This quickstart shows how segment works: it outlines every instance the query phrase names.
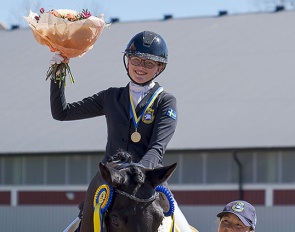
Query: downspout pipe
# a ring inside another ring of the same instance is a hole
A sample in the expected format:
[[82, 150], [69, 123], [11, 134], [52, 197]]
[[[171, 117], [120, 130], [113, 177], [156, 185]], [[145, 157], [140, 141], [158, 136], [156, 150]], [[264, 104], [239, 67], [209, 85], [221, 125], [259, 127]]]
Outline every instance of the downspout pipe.
[[243, 182], [243, 168], [242, 164], [239, 159], [237, 155], [237, 151], [234, 151], [233, 153], [233, 157], [235, 161], [238, 166], [238, 178], [239, 184], [238, 182], [239, 186], [239, 198], [240, 200], [244, 200]]

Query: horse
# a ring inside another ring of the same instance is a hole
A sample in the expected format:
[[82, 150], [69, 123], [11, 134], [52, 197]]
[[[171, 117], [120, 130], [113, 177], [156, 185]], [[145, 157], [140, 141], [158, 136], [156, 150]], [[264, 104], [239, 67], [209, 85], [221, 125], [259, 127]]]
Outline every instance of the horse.
[[[148, 169], [137, 163], [133, 163], [130, 153], [120, 151], [115, 155], [105, 164], [101, 162], [99, 164], [99, 170], [88, 187], [85, 197], [80, 225], [76, 231], [83, 232], [138, 232], [158, 232], [161, 224], [163, 226], [164, 211], [163, 208], [163, 200], [160, 199], [159, 186], [161, 186], [168, 199], [168, 211], [173, 211], [173, 204], [170, 205], [172, 197], [166, 194], [168, 191], [161, 185], [167, 181], [176, 169], [177, 163], [171, 165], [152, 169]], [[175, 223], [172, 219], [168, 226], [172, 227]], [[175, 230], [169, 229], [166, 231], [180, 231], [176, 228]], [[191, 227], [193, 231], [197, 231], [195, 228]]]

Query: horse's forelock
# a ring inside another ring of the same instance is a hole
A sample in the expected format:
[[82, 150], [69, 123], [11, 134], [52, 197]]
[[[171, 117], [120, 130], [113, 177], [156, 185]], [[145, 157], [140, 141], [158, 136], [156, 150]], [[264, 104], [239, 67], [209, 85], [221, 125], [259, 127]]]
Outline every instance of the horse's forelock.
[[[113, 168], [121, 172], [117, 172], [117, 175], [123, 177], [124, 175], [128, 175], [127, 173], [132, 176], [132, 180], [133, 179], [135, 183], [139, 184], [143, 184], [145, 179], [145, 175], [143, 171], [141, 169], [142, 166], [138, 165], [135, 163], [125, 163], [121, 164], [116, 164]], [[122, 180], [120, 183], [123, 184]], [[112, 165], [115, 163], [111, 163]]]
[[[122, 170], [126, 169], [126, 170], [129, 174], [133, 176], [132, 180], [133, 179], [135, 183], [140, 185], [144, 183], [145, 177], [145, 175], [141, 168], [144, 168], [141, 164], [132, 162], [132, 155], [126, 151], [121, 149], [122, 150], [118, 150], [118, 152], [112, 156], [107, 160], [107, 166], [109, 166], [117, 170]], [[122, 173], [121, 171], [120, 175], [118, 172], [116, 178], [113, 178], [116, 180], [116, 184], [122, 184], [125, 183], [121, 181], [124, 179], [127, 180], [128, 178], [127, 179], [123, 178], [124, 172]]]
[[138, 166], [133, 165], [130, 170], [131, 172], [134, 176], [134, 181], [139, 184], [143, 184], [144, 183], [145, 175], [142, 171]]

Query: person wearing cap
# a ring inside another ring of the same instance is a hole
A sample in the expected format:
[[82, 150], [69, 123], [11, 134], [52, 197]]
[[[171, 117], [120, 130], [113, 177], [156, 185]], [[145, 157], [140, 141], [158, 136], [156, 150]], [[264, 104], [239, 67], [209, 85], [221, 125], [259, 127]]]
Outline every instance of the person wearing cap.
[[216, 215], [220, 218], [220, 219], [218, 227], [218, 232], [228, 232], [232, 231], [243, 232], [254, 232], [255, 230], [257, 220], [256, 211], [253, 205], [252, 206], [249, 202], [240, 200], [236, 200], [231, 202], [227, 204], [221, 212]]
[[[101, 116], [105, 116], [107, 125], [107, 140], [105, 156], [102, 162], [106, 163], [112, 155], [116, 154], [118, 150], [122, 149], [132, 154], [133, 161], [142, 165], [148, 168], [154, 168], [163, 166], [163, 159], [167, 146], [171, 139], [175, 131], [177, 123], [177, 111], [176, 98], [170, 93], [166, 92], [159, 83], [154, 81], [165, 69], [168, 62], [168, 49], [165, 40], [157, 33], [150, 31], [144, 31], [136, 34], [129, 42], [123, 54], [123, 60], [127, 75], [130, 80], [126, 86], [122, 87], [112, 87], [98, 92], [77, 102], [67, 103], [64, 91], [64, 84], [60, 87], [56, 81], [51, 80], [50, 96], [51, 112], [54, 119], [61, 121], [66, 121], [91, 118]], [[176, 203], [175, 212], [175, 219], [183, 231], [190, 231], [189, 226], [185, 218]], [[59, 53], [55, 53], [50, 62], [52, 64], [70, 61], [65, 59]], [[90, 185], [94, 182], [96, 178], [94, 178]]]

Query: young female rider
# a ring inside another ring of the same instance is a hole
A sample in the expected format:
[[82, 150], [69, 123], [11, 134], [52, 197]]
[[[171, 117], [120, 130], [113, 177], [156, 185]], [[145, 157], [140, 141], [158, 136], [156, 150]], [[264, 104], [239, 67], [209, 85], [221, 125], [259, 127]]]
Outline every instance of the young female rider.
[[[172, 94], [165, 91], [154, 79], [163, 72], [166, 67], [168, 60], [168, 51], [167, 46], [164, 40], [159, 34], [149, 31], [144, 31], [135, 35], [128, 44], [124, 52], [123, 58], [125, 67], [130, 81], [125, 87], [115, 88], [110, 88], [99, 92], [78, 102], [70, 103], [66, 102], [63, 85], [60, 89], [58, 84], [53, 80], [51, 82], [51, 89], [50, 94], [52, 117], [57, 120], [64, 121], [82, 119], [105, 115], [107, 126], [107, 140], [105, 157], [102, 162], [107, 162], [109, 157], [116, 153], [120, 149], [126, 150], [133, 155], [133, 162], [139, 163], [149, 168], [155, 168], [163, 165], [163, 156], [176, 128], [177, 120], [177, 112], [176, 99]], [[175, 220], [183, 231], [190, 231], [189, 225], [176, 204]], [[64, 62], [64, 58], [60, 54], [55, 54], [51, 60], [51, 64]]]

